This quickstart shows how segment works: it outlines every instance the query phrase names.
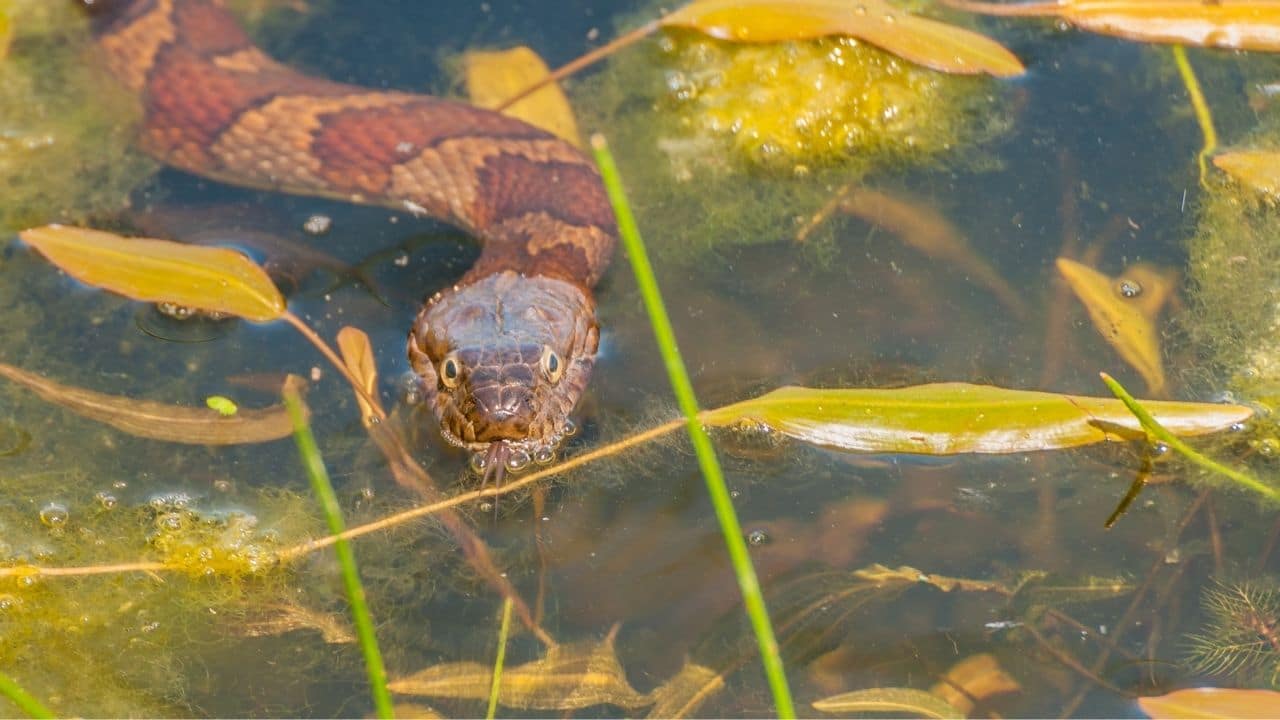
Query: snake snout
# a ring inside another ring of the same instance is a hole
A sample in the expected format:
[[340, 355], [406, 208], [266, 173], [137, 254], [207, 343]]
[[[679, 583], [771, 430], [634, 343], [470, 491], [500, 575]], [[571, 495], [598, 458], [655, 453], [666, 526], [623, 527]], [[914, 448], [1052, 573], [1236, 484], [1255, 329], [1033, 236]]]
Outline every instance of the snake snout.
[[470, 396], [473, 401], [472, 419], [479, 430], [477, 440], [517, 439], [526, 437], [537, 414], [534, 390], [534, 378], [527, 368], [519, 366], [510, 366], [499, 370], [485, 369], [474, 371], [470, 378]]

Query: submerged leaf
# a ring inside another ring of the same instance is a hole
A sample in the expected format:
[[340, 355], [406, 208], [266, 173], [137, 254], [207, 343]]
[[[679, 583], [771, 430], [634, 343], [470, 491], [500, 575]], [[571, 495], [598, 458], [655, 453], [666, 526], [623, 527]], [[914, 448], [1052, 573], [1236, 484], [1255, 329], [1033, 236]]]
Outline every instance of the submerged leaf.
[[[1165, 378], [1158, 335], [1155, 324], [1160, 307], [1168, 296], [1171, 283], [1158, 283], [1154, 289], [1157, 305], [1153, 306], [1149, 298], [1145, 298], [1148, 288], [1143, 285], [1141, 279], [1111, 278], [1085, 265], [1066, 258], [1057, 258], [1057, 267], [1073, 291], [1085, 306], [1096, 329], [1118, 354], [1142, 376], [1150, 392], [1157, 395], [1165, 393]], [[1150, 285], [1159, 276], [1148, 273], [1143, 276]]]
[[935, 718], [941, 720], [963, 720], [964, 714], [944, 700], [927, 692], [909, 688], [874, 688], [840, 694], [813, 702], [813, 707], [823, 712], [836, 713], [902, 713], [917, 717]]
[[[1145, 438], [1145, 431], [1121, 401], [1111, 398], [1076, 396], [962, 383], [940, 383], [893, 389], [816, 389], [793, 386], [780, 388], [764, 395], [703, 413], [700, 418], [708, 425], [719, 427], [743, 426], [769, 429], [810, 444], [857, 452], [941, 455], [965, 453], [1003, 454], [1075, 447], [1100, 442]], [[1144, 403], [1168, 429], [1179, 435], [1194, 436], [1223, 430], [1252, 416], [1250, 408], [1237, 405], [1160, 401]]]
[[968, 657], [955, 664], [942, 676], [941, 680], [930, 688], [929, 692], [942, 699], [967, 717], [973, 710], [976, 702], [980, 702], [992, 696], [1021, 690], [1020, 684], [1003, 670], [995, 656], [989, 653], [980, 653]]
[[1140, 697], [1137, 701], [1142, 711], [1152, 718], [1159, 720], [1199, 720], [1217, 718], [1275, 718], [1280, 712], [1280, 692], [1267, 690], [1227, 689], [1205, 687], [1183, 689], [1160, 696]]
[[650, 692], [649, 697], [654, 703], [646, 717], [653, 718], [685, 718], [696, 712], [710, 697], [724, 689], [724, 679], [719, 673], [707, 667], [686, 661], [681, 670], [674, 676]]
[[[590, 641], [553, 646], [547, 650], [545, 657], [519, 666], [504, 668], [498, 702], [503, 706], [524, 710], [572, 710], [601, 705], [611, 705], [624, 708], [642, 707], [652, 703], [648, 696], [640, 694], [628, 683], [614, 648], [615, 633], [611, 632], [602, 642]], [[491, 666], [473, 662], [457, 662], [432, 666], [404, 678], [387, 683], [392, 692], [401, 694], [481, 700], [489, 697], [493, 670]]]
[[357, 642], [348, 619], [337, 614], [320, 612], [295, 604], [268, 604], [256, 609], [255, 613], [245, 620], [236, 622], [231, 629], [233, 633], [246, 637], [276, 636], [299, 630], [313, 630], [319, 632], [324, 642], [330, 644], [344, 644]]
[[241, 409], [231, 417], [209, 408], [179, 406], [106, 394], [58, 383], [10, 365], [0, 363], [0, 375], [27, 388], [45, 400], [89, 419], [104, 423], [124, 432], [140, 437], [189, 444], [223, 445], [267, 442], [292, 435], [292, 425], [283, 405], [262, 409]]
[[1265, 150], [1241, 150], [1222, 153], [1213, 158], [1214, 165], [1236, 180], [1273, 198], [1280, 198], [1280, 152]]
[[[475, 51], [467, 52], [464, 57], [467, 93], [472, 104], [484, 108], [496, 108], [525, 88], [540, 82], [549, 75], [549, 70], [542, 58], [527, 46], [519, 46], [508, 50], [488, 52]], [[573, 112], [563, 92], [557, 84], [551, 83], [502, 109], [503, 113], [523, 120], [572, 143], [579, 148], [584, 147]]]
[[20, 237], [66, 273], [82, 282], [144, 302], [165, 302], [215, 313], [224, 313], [259, 322], [278, 320], [285, 311], [285, 301], [266, 273], [243, 254], [230, 249], [195, 246], [155, 239], [127, 238], [107, 232], [57, 225], [50, 225], [21, 232]]
[[897, 235], [910, 246], [934, 259], [952, 264], [974, 282], [984, 286], [1009, 310], [1020, 317], [1026, 314], [1026, 308], [1022, 298], [987, 261], [972, 248], [965, 237], [944, 217], [930, 206], [869, 188], [850, 187], [840, 199], [840, 208], [872, 225], [881, 227]]
[[968, 30], [909, 14], [881, 0], [748, 0], [696, 0], [661, 18], [661, 25], [690, 28], [722, 40], [745, 43], [770, 43], [842, 35], [857, 38], [922, 66], [948, 73], [969, 74], [986, 73], [1000, 78], [1021, 75], [1025, 69], [1015, 55], [992, 39]]
[[1222, 48], [1267, 51], [1280, 51], [1280, 4], [1272, 0], [1055, 0], [1047, 2], [1012, 3], [974, 2], [966, 0], [943, 0], [946, 5], [973, 12], [999, 16], [1053, 17], [1085, 30], [1145, 42], [1172, 43]]
[[1007, 594], [1009, 590], [1002, 584], [997, 582], [944, 576], [925, 573], [913, 567], [904, 565], [897, 568], [891, 568], [878, 563], [852, 572], [853, 577], [880, 585], [894, 585], [923, 583], [934, 586], [943, 592], [951, 592], [957, 590], [968, 592], [993, 592]]

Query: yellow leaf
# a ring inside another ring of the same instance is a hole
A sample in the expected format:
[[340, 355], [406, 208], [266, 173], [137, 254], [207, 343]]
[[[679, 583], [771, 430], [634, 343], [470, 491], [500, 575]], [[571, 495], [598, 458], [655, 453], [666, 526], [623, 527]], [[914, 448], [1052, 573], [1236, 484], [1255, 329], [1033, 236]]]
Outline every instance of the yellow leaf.
[[[549, 648], [543, 658], [503, 671], [498, 703], [515, 709], [570, 710], [602, 705], [611, 705], [624, 708], [644, 707], [653, 701], [631, 687], [617, 658], [613, 643], [615, 631], [603, 640], [558, 645]], [[432, 666], [407, 677], [387, 683], [389, 689], [395, 693], [435, 697], [461, 698], [479, 700], [489, 697], [493, 666], [472, 662], [457, 662]]]
[[1016, 56], [995, 41], [974, 32], [906, 13], [882, 0], [696, 0], [662, 18], [661, 25], [691, 28], [719, 39], [747, 43], [769, 43], [841, 35], [857, 38], [917, 64], [939, 71], [962, 74], [988, 74], [999, 77], [1021, 76], [1025, 69]]
[[813, 702], [813, 708], [830, 713], [901, 713], [916, 717], [935, 718], [941, 720], [963, 720], [964, 714], [940, 698], [926, 692], [909, 688], [873, 688], [840, 694]]
[[106, 394], [58, 383], [13, 366], [0, 363], [0, 375], [27, 388], [43, 399], [84, 417], [109, 425], [124, 432], [140, 437], [188, 444], [221, 445], [256, 443], [283, 438], [292, 434], [292, 425], [284, 406], [275, 406], [265, 409], [240, 409], [231, 417], [209, 408], [178, 406]]
[[[528, 47], [521, 46], [505, 51], [485, 52], [475, 51], [466, 53], [464, 59], [467, 93], [473, 105], [489, 109], [496, 108], [523, 89], [540, 82], [549, 75], [549, 70], [542, 58]], [[552, 82], [501, 110], [504, 114], [521, 119], [572, 143], [579, 148], [584, 148], [574, 115], [566, 97], [558, 85]]]
[[1008, 4], [960, 0], [944, 0], [945, 4], [968, 11], [1000, 16], [1056, 17], [1084, 30], [1140, 41], [1250, 50], [1280, 51], [1280, 3], [1273, 0], [1057, 0], [1050, 2], [1014, 3]]
[[[780, 388], [756, 398], [704, 412], [700, 417], [708, 426], [766, 428], [807, 443], [856, 452], [942, 455], [964, 453], [1002, 454], [1074, 447], [1100, 442], [1146, 438], [1139, 423], [1120, 400], [1009, 389], [963, 383], [940, 383], [893, 389], [815, 389], [793, 386]], [[1223, 430], [1250, 417], [1253, 412], [1245, 406], [1148, 400], [1144, 404], [1171, 432], [1188, 437]]]
[[228, 249], [195, 246], [155, 239], [127, 238], [107, 232], [55, 225], [21, 231], [20, 237], [66, 273], [82, 282], [144, 302], [166, 302], [216, 313], [225, 313], [260, 323], [279, 319], [285, 311], [285, 301], [264, 271], [241, 253]]
[[1138, 699], [1139, 707], [1150, 717], [1159, 720], [1182, 720], [1224, 718], [1275, 718], [1280, 715], [1280, 692], [1265, 690], [1206, 688], [1183, 689], [1160, 696], [1143, 697]]
[[1214, 165], [1238, 181], [1274, 198], [1280, 198], [1280, 152], [1264, 150], [1242, 150], [1223, 153], [1213, 157]]
[[371, 405], [364, 395], [377, 404], [377, 371], [368, 335], [361, 330], [352, 326], [345, 326], [337, 333], [337, 343], [344, 363], [353, 376], [358, 379], [366, 395], [356, 394], [356, 398], [361, 410], [361, 421], [367, 429], [385, 417], [385, 413], [381, 405]]
[[[1164, 394], [1165, 378], [1158, 335], [1155, 324], [1158, 307], [1154, 312], [1142, 296], [1148, 290], [1138, 281], [1125, 282], [1124, 278], [1111, 278], [1085, 265], [1066, 258], [1057, 258], [1057, 267], [1073, 291], [1084, 305], [1096, 329], [1118, 354], [1142, 376], [1150, 392], [1157, 395]], [[1167, 290], [1157, 290], [1161, 297], [1167, 297]]]

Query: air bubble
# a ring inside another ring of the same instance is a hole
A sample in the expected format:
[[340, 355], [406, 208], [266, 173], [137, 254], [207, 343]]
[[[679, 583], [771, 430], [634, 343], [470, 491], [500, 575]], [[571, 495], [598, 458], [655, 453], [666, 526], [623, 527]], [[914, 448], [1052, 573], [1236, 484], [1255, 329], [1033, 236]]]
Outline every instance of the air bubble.
[[514, 450], [507, 456], [505, 464], [507, 469], [514, 472], [522, 470], [530, 464], [531, 460], [530, 454], [522, 450]]
[[103, 491], [95, 494], [95, 498], [102, 508], [108, 510], [114, 509], [118, 504], [118, 499], [110, 493]]
[[64, 529], [69, 521], [69, 511], [65, 506], [59, 503], [49, 503], [40, 510], [39, 516], [42, 523], [46, 526], [53, 529]]
[[1135, 298], [1142, 294], [1143, 288], [1140, 283], [1131, 279], [1123, 278], [1119, 280], [1117, 290], [1121, 296], [1127, 299]]
[[578, 430], [577, 424], [571, 419], [566, 419], [563, 427], [562, 434], [565, 437], [574, 436]]
[[469, 465], [472, 471], [478, 474], [483, 474], [488, 466], [488, 461], [486, 455], [482, 453], [474, 453], [469, 460]]
[[749, 532], [746, 539], [748, 543], [753, 546], [760, 546], [768, 544], [771, 540], [770, 534], [763, 530], [757, 529]]
[[543, 465], [550, 463], [555, 459], [555, 455], [554, 451], [548, 448], [542, 448], [535, 452], [533, 460], [538, 464]]

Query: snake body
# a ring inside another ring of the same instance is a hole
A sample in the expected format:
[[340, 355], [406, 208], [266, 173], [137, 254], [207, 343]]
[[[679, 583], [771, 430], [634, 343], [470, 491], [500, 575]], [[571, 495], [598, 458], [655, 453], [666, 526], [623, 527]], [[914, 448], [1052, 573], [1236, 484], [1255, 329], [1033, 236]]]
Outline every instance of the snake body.
[[110, 69], [143, 103], [142, 149], [162, 162], [190, 173], [233, 184], [409, 210], [454, 224], [484, 243], [478, 260], [455, 285], [433, 295], [420, 310], [409, 333], [408, 357], [447, 441], [477, 453], [483, 464], [514, 469], [534, 458], [545, 461], [572, 426], [569, 416], [587, 384], [594, 363], [599, 333], [592, 290], [609, 263], [616, 241], [615, 221], [596, 169], [575, 147], [522, 121], [462, 103], [420, 94], [370, 89], [307, 75], [277, 62], [260, 50], [216, 0], [77, 0], [91, 12], [96, 40]]

